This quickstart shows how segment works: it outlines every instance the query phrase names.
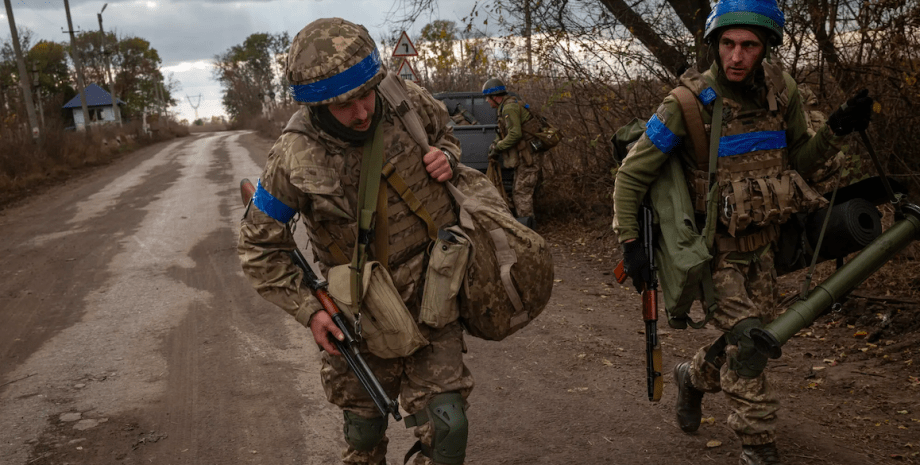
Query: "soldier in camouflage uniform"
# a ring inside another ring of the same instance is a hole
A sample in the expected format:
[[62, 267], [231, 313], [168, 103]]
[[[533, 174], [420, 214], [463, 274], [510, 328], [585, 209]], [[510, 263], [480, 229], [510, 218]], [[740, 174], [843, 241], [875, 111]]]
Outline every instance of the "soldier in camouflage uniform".
[[[296, 247], [290, 226], [298, 213], [304, 222], [319, 270], [326, 275], [333, 266], [347, 264], [358, 239], [358, 192], [364, 146], [382, 139], [383, 157], [423, 203], [433, 223], [442, 228], [458, 221], [444, 183], [452, 177], [461, 150], [448, 124], [449, 116], [444, 106], [422, 88], [387, 71], [366, 28], [338, 18], [326, 18], [308, 24], [293, 40], [285, 69], [294, 98], [304, 106], [294, 114], [272, 148], [251, 205], [241, 223], [238, 250], [244, 272], [259, 293], [310, 329], [322, 355], [321, 381], [329, 401], [344, 410], [345, 464], [385, 464], [387, 448], [386, 421], [328, 338], [343, 336], [302, 281], [302, 274], [287, 254]], [[363, 342], [360, 351], [390, 398], [398, 397], [419, 438], [414, 464], [463, 464], [468, 430], [464, 409], [474, 381], [463, 360], [465, 346], [461, 324], [455, 319], [432, 326], [416, 323], [424, 343], [410, 355], [387, 358], [370, 353]], [[426, 282], [427, 254], [432, 242], [425, 223], [385, 179], [381, 181], [376, 213], [387, 212], [386, 218], [376, 218], [376, 232], [388, 231], [383, 240], [367, 238], [368, 260], [382, 262], [414, 322], [419, 321], [420, 301]], [[408, 99], [401, 102], [418, 114], [429, 143], [426, 151], [412, 138], [383, 85], [401, 86]]]
[[[533, 138], [532, 134], [540, 130], [539, 123], [529, 110], [529, 106], [514, 95], [508, 93], [503, 82], [497, 78], [491, 78], [485, 82], [482, 91], [491, 107], [497, 109], [498, 117], [498, 136], [490, 148], [489, 157], [492, 164], [500, 155], [503, 168], [514, 168], [514, 180], [509, 205], [519, 221], [531, 228], [535, 226], [533, 203], [534, 192], [540, 179], [543, 153], [532, 149], [530, 142]], [[495, 186], [504, 193], [504, 187], [500, 183]]]
[[[797, 84], [770, 60], [770, 46], [781, 45], [784, 17], [774, 1], [722, 0], [715, 5], [706, 23], [705, 37], [717, 57], [711, 68], [703, 74], [690, 69], [679, 80], [696, 96], [702, 122], [709, 128], [722, 107], [717, 169], [713, 178], [718, 184], [718, 211], [711, 268], [717, 307], [711, 321], [724, 333], [717, 341], [700, 349], [691, 361], [676, 365], [674, 373], [678, 389], [677, 420], [684, 432], [696, 432], [701, 422], [701, 403], [704, 393], [724, 392], [732, 409], [728, 422], [742, 442], [741, 464], [776, 464], [781, 463], [774, 439], [778, 399], [763, 373], [768, 358], [755, 350], [748, 331], [776, 318], [778, 310], [773, 248], [779, 225], [795, 212], [815, 210], [826, 203], [801, 178], [824, 166], [825, 159], [839, 151], [843, 135], [868, 127], [872, 101], [863, 91], [838, 110], [816, 132], [809, 134]], [[672, 94], [665, 99], [647, 124], [647, 129], [624, 160], [615, 178], [613, 227], [623, 248], [624, 264], [638, 290], [650, 280], [648, 259], [639, 240], [638, 207], [669, 156], [681, 157], [699, 225], [704, 225], [710, 181], [708, 159], [701, 163], [694, 154], [693, 144], [678, 99]]]

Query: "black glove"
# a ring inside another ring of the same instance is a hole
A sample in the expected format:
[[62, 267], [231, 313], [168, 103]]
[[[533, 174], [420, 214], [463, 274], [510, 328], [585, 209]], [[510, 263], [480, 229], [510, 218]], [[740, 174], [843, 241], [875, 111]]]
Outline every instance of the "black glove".
[[863, 89], [832, 113], [826, 122], [830, 127], [835, 135], [842, 136], [849, 134], [854, 131], [864, 131], [868, 127], [870, 120], [874, 101], [868, 94], [868, 89]]
[[632, 278], [633, 284], [638, 292], [641, 293], [651, 281], [651, 272], [649, 259], [645, 251], [642, 242], [637, 240], [622, 243], [624, 262], [624, 270], [627, 275]]

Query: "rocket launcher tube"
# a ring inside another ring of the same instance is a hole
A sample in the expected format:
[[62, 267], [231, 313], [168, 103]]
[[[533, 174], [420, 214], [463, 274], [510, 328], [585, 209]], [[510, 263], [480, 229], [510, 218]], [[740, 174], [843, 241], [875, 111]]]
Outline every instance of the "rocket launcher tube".
[[782, 355], [781, 346], [800, 330], [808, 326], [826, 310], [853, 290], [879, 269], [889, 260], [915, 240], [920, 239], [920, 207], [913, 204], [907, 204], [902, 207], [904, 217], [866, 247], [852, 259], [811, 291], [810, 295], [805, 301], [798, 301], [772, 322], [761, 328], [752, 329], [751, 334], [758, 351], [774, 359], [778, 358]]

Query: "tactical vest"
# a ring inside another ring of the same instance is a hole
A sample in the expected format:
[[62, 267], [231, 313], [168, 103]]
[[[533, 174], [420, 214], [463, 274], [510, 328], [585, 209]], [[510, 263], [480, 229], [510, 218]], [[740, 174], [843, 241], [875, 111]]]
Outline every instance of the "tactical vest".
[[[792, 214], [805, 211], [812, 211], [827, 204], [826, 200], [805, 182], [799, 173], [789, 168], [784, 115], [788, 104], [788, 90], [780, 68], [766, 61], [762, 64], [766, 74], [767, 108], [742, 112], [740, 103], [723, 97], [723, 120], [719, 142], [716, 177], [719, 188], [718, 212], [719, 221], [730, 236], [738, 236], [749, 227], [765, 229], [744, 232], [745, 234], [762, 233], [747, 244], [724, 244], [735, 250], [751, 249], [775, 239], [778, 230], [776, 226], [787, 221]], [[687, 176], [694, 207], [698, 213], [706, 213], [706, 196], [709, 190], [709, 157], [697, 160], [696, 167], [688, 170]], [[700, 112], [712, 113], [716, 92], [706, 78], [692, 68], [681, 77], [681, 84], [690, 89], [697, 98]], [[712, 132], [711, 125], [705, 125], [706, 133]]]
[[[297, 183], [306, 193], [311, 194], [315, 210], [330, 211], [341, 210], [340, 205], [348, 207], [339, 215], [306, 215], [307, 234], [314, 245], [317, 260], [325, 267], [348, 263], [357, 239], [357, 193], [360, 174], [362, 147], [346, 147], [344, 153], [335, 155], [322, 150], [312, 151], [319, 154], [309, 161], [313, 165], [300, 176]], [[419, 147], [393, 112], [392, 104], [386, 102], [380, 110], [385, 113], [379, 124], [383, 125], [385, 163], [390, 163], [424, 205], [438, 227], [457, 223], [447, 188], [430, 177], [423, 163]], [[407, 302], [411, 295], [407, 295], [422, 278], [425, 264], [425, 253], [431, 241], [428, 234], [426, 223], [414, 214], [409, 206], [391, 186], [382, 181], [379, 188], [387, 190], [388, 267], [399, 291]], [[300, 117], [300, 127], [290, 123], [287, 130], [305, 133], [306, 118]], [[372, 240], [369, 260], [379, 259], [376, 248]], [[408, 263], [409, 270], [398, 270]]]
[[521, 137], [517, 144], [508, 149], [503, 156], [503, 165], [507, 168], [516, 168], [522, 158], [527, 165], [533, 164], [533, 158], [528, 143], [530, 138], [529, 134], [537, 133], [541, 128], [539, 121], [533, 117], [525, 103], [516, 96], [512, 95], [507, 95], [497, 110], [498, 114], [498, 123], [499, 137], [503, 139], [508, 135], [509, 130], [502, 115], [503, 110], [505, 103], [517, 103], [523, 111], [521, 117], [521, 128], [522, 132]]

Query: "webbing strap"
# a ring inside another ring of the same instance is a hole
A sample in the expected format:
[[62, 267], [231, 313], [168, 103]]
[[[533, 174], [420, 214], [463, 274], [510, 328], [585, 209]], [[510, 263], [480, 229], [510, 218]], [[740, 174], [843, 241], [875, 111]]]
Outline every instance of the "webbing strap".
[[683, 86], [679, 86], [670, 91], [677, 99], [680, 105], [685, 124], [686, 129], [694, 147], [695, 156], [699, 169], [704, 170], [708, 163], [708, 143], [706, 140], [706, 134], [700, 111], [695, 97], [689, 89]]
[[710, 154], [708, 171], [709, 175], [709, 191], [706, 198], [706, 204], [707, 208], [706, 221], [703, 234], [706, 239], [708, 248], [712, 250], [715, 238], [715, 232], [718, 214], [718, 199], [719, 187], [716, 181], [716, 173], [718, 158], [718, 152], [719, 144], [722, 128], [722, 117], [723, 99], [721, 95], [717, 95], [714, 104], [710, 137], [709, 150]]
[[375, 257], [380, 264], [389, 272], [388, 262], [389, 250], [389, 224], [387, 195], [385, 187], [380, 187], [378, 191], [376, 213], [375, 232], [374, 237], [376, 253]]
[[438, 228], [430, 214], [427, 210], [424, 205], [415, 195], [403, 178], [395, 171], [395, 167], [388, 161], [383, 167], [382, 174], [386, 180], [409, 207], [412, 212], [426, 223], [428, 236], [433, 241], [437, 240], [437, 234]]
[[373, 137], [365, 143], [362, 158], [362, 165], [359, 183], [358, 199], [358, 235], [350, 267], [352, 300], [356, 313], [360, 314], [362, 298], [362, 287], [364, 267], [367, 260], [367, 249], [370, 243], [373, 232], [373, 224], [375, 209], [366, 208], [371, 205], [376, 205], [380, 185], [381, 171], [383, 160], [383, 125], [378, 124]]

